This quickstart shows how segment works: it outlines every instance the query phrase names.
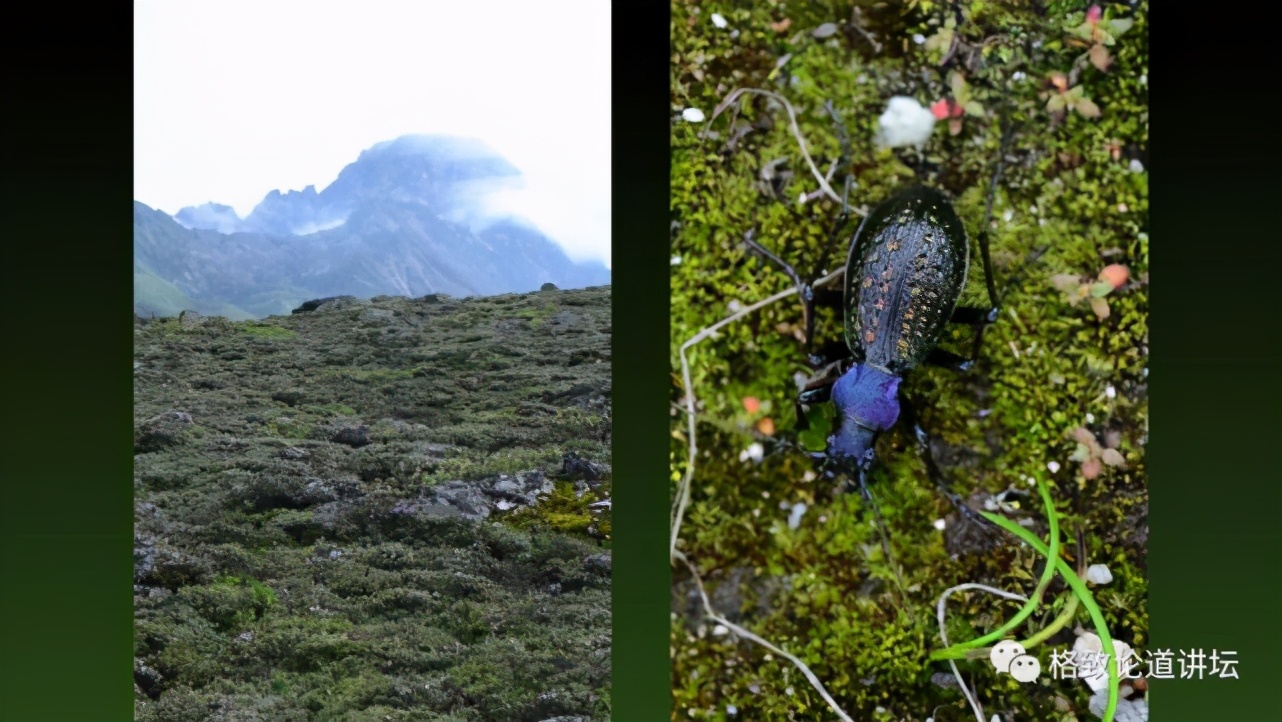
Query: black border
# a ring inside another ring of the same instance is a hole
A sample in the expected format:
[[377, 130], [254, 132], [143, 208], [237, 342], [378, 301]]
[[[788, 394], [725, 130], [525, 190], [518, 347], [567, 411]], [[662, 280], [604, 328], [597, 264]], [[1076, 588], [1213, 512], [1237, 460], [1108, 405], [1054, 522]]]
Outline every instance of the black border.
[[1279, 138], [1270, 82], [1278, 67], [1275, 42], [1268, 39], [1270, 23], [1257, 24], [1259, 2], [1152, 2], [1150, 104], [1151, 347], [1149, 604], [1151, 637], [1147, 650], [1237, 651], [1239, 679], [1151, 681], [1153, 718], [1173, 722], [1221, 720], [1268, 722], [1282, 719], [1282, 618], [1278, 616], [1279, 552], [1282, 548], [1282, 474], [1278, 446], [1282, 436], [1282, 228]]
[[613, 441], [614, 561], [613, 586], [613, 720], [647, 722], [668, 719], [671, 707], [669, 646], [670, 568], [667, 560], [669, 400], [669, 124], [669, 8], [664, 3], [612, 3], [612, 109]]
[[4, 7], [7, 124], [4, 140], [3, 218], [6, 238], [2, 288], [7, 351], [2, 356], [7, 401], [0, 508], [0, 661], [0, 720], [81, 722], [133, 719], [132, 480], [132, 250], [132, 9], [127, 3], [10, 3]]

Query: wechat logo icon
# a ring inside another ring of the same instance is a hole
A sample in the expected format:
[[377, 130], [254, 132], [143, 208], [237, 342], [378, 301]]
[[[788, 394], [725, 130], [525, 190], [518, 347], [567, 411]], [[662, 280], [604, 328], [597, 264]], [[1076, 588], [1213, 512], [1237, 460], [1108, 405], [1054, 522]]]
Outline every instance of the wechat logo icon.
[[990, 653], [990, 660], [999, 673], [1007, 673], [1022, 683], [1033, 682], [1040, 674], [1041, 670], [1040, 663], [1036, 658], [1026, 654], [1025, 648], [1017, 642], [1010, 640], [1005, 640], [995, 645]]

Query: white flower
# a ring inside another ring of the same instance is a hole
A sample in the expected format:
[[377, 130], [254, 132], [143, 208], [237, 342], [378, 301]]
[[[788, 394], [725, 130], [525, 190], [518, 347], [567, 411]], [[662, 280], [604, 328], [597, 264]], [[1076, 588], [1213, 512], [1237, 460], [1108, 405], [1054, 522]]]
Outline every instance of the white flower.
[[1115, 656], [1108, 659], [1095, 670], [1083, 670], [1083, 663], [1090, 661], [1088, 654], [1097, 655], [1103, 652], [1102, 640], [1096, 633], [1086, 632], [1077, 638], [1073, 649], [1077, 670], [1078, 678], [1083, 679], [1094, 692], [1107, 688], [1108, 682], [1108, 665], [1118, 665], [1117, 660], [1122, 660], [1122, 668], [1126, 669], [1128, 664], [1134, 664], [1131, 660], [1132, 649], [1128, 643], [1114, 639], [1113, 644]]
[[1110, 399], [1115, 398], [1116, 396], [1116, 391], [1114, 386], [1110, 385], [1105, 388], [1105, 396]]
[[762, 445], [755, 442], [740, 454], [740, 461], [745, 462], [751, 460], [758, 463], [764, 458], [764, 449]]
[[920, 45], [925, 44], [927, 38], [923, 35], [918, 33], [913, 35], [912, 39], [914, 43]]
[[737, 714], [737, 707], [734, 705], [726, 705], [726, 712], [728, 716], [733, 716]]
[[1059, 463], [1055, 461], [1047, 462], [1047, 467], [1049, 471], [1053, 474], [1058, 472], [1061, 467]]
[[719, 29], [724, 29], [728, 26], [728, 22], [723, 16], [718, 13], [712, 13], [711, 19], [715, 27]]
[[729, 630], [725, 625], [718, 624], [713, 627], [712, 634], [715, 636], [723, 636], [727, 634]]
[[682, 113], [682, 117], [686, 122], [699, 123], [704, 121], [705, 117], [704, 113], [699, 108], [686, 108]]
[[879, 131], [876, 139], [879, 144], [885, 147], [921, 146], [928, 140], [935, 124], [935, 118], [931, 111], [912, 98], [904, 96], [895, 96], [889, 100], [886, 111], [879, 117]]
[[1129, 170], [1134, 173], [1140, 173], [1144, 171], [1144, 167], [1141, 161], [1137, 159], [1132, 159], [1129, 164]]
[[791, 513], [788, 520], [788, 525], [790, 529], [795, 530], [799, 528], [801, 520], [807, 510], [806, 504], [802, 503], [797, 503], [792, 506]]
[[1016, 71], [1012, 74], [1011, 79], [1015, 81], [1021, 81], [1026, 78], [1026, 74], [1022, 71]]
[[1103, 564], [1096, 564], [1089, 566], [1086, 572], [1086, 580], [1094, 584], [1103, 585], [1109, 584], [1113, 580], [1113, 576], [1107, 566]]
[[682, 257], [679, 255], [671, 256], [670, 263], [671, 266], [679, 266], [682, 262]]
[[933, 524], [934, 528], [940, 531], [945, 530], [946, 526], [946, 520], [941, 518], [934, 521]]

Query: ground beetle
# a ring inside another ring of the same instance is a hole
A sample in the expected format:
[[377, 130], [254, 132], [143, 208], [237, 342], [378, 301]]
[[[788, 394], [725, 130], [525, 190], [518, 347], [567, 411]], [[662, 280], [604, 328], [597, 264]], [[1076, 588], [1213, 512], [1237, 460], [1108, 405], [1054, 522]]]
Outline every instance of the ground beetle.
[[[827, 479], [844, 473], [871, 502], [865, 479], [874, 458], [874, 443], [880, 434], [892, 428], [902, 415], [912, 425], [933, 482], [961, 512], [974, 521], [980, 517], [949, 488], [931, 457], [928, 435], [922, 430], [912, 406], [900, 388], [903, 375], [924, 361], [966, 371], [977, 357], [984, 327], [997, 319], [998, 303], [986, 233], [994, 192], [1002, 170], [992, 176], [984, 227], [979, 239], [990, 307], [957, 307], [970, 266], [969, 240], [965, 228], [947, 198], [938, 189], [917, 185], [898, 192], [874, 208], [862, 221], [850, 246], [844, 274], [844, 292], [839, 295], [802, 282], [793, 268], [752, 240], [747, 241], [751, 247], [784, 269], [799, 287], [806, 310], [806, 344], [809, 351], [813, 335], [814, 308], [818, 301], [837, 302], [843, 319], [844, 345], [810, 357], [811, 368], [827, 370], [808, 384], [799, 397], [799, 420], [805, 424], [800, 405], [833, 401], [837, 414], [837, 428], [828, 438], [827, 451], [811, 455], [822, 462]], [[969, 323], [976, 329], [971, 357], [963, 357], [938, 347], [947, 323]]]

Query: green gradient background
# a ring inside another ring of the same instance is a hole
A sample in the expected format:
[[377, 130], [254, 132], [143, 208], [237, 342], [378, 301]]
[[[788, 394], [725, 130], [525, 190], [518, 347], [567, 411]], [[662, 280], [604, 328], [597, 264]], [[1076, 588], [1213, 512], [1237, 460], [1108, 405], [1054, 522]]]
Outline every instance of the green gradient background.
[[6, 121], [2, 191], [5, 246], [2, 281], [6, 351], [2, 354], [6, 426], [0, 461], [0, 679], [0, 720], [19, 722], [132, 720], [133, 712], [132, 651], [132, 518], [131, 131], [130, 7], [123, 3], [84, 4], [46, 3], [39, 6], [7, 6], [3, 26], [30, 36], [25, 44], [6, 43]]
[[625, 4], [617, 2], [613, 4], [612, 121], [613, 414], [614, 533], [613, 548], [613, 721], [618, 722], [655, 722], [668, 719], [671, 707], [669, 647], [670, 571], [667, 554], [669, 506], [668, 460], [671, 387], [668, 349], [669, 297], [669, 186], [668, 65], [669, 9], [659, 2]]
[[[6, 307], [7, 431], [0, 435], [0, 720], [94, 722], [132, 719], [132, 635], [131, 160], [130, 4], [44, 3], [3, 8], [5, 26], [35, 33], [36, 55], [16, 44], [7, 45], [9, 77], [2, 192], [7, 245], [0, 284]], [[1164, 2], [1153, 13], [1151, 205], [1152, 265], [1150, 648], [1237, 650], [1241, 680], [1154, 681], [1153, 708], [1159, 722], [1275, 722], [1282, 719], [1282, 618], [1278, 613], [1282, 494], [1282, 211], [1277, 121], [1268, 104], [1275, 48], [1249, 26], [1256, 4]], [[614, 720], [660, 721], [669, 716], [667, 486], [668, 416], [668, 25], [666, 5], [614, 3], [614, 352], [615, 468]]]
[[1237, 650], [1239, 680], [1152, 680], [1151, 708], [1160, 722], [1277, 722], [1282, 719], [1282, 616], [1279, 612], [1279, 555], [1282, 551], [1282, 265], [1282, 185], [1278, 181], [1279, 143], [1276, 115], [1256, 100], [1276, 91], [1260, 88], [1262, 68], [1277, 68], [1276, 47], [1253, 32], [1247, 23], [1259, 3], [1156, 3], [1151, 17], [1151, 216], [1150, 513], [1149, 568], [1150, 649]]

